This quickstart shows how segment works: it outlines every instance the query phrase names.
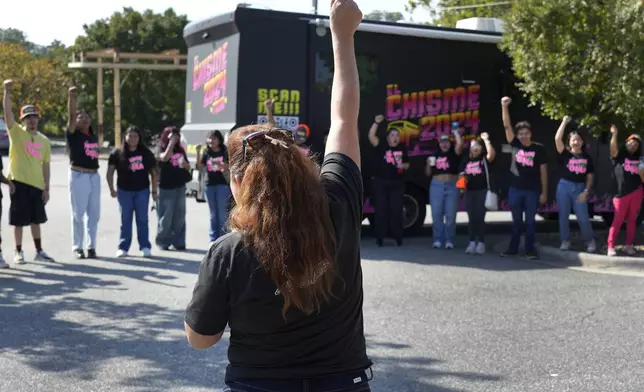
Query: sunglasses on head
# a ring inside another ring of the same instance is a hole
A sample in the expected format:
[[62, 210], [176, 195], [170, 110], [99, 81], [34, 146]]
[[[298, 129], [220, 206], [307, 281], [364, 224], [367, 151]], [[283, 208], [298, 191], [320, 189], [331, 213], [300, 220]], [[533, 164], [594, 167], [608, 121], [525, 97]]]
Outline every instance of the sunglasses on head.
[[[293, 142], [293, 136], [289, 131], [282, 129], [272, 129], [269, 131], [264, 130], [253, 132], [242, 138], [242, 148], [243, 160], [246, 161], [248, 147], [255, 149], [259, 148], [262, 144], [267, 143], [280, 146], [284, 148], [288, 148], [288, 142]], [[274, 137], [267, 134], [269, 132], [278, 132], [279, 137]]]

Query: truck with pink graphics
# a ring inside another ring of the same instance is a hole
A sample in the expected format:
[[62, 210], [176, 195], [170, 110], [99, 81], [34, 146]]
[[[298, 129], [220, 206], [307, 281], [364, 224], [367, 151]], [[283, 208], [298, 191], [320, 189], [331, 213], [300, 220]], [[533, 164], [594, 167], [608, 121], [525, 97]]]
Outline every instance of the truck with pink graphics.
[[[429, 201], [428, 192], [430, 180], [424, 173], [425, 160], [437, 151], [439, 137], [451, 133], [452, 122], [458, 122], [467, 150], [469, 141], [486, 131], [497, 150], [497, 158], [491, 168], [493, 186], [500, 196], [500, 210], [508, 210], [507, 196], [511, 150], [505, 139], [500, 101], [504, 95], [512, 98], [511, 112], [513, 121], [529, 121], [534, 128], [533, 139], [546, 147], [549, 170], [549, 202], [538, 210], [540, 214], [549, 219], [556, 217], [557, 207], [554, 194], [559, 178], [554, 136], [560, 122], [541, 116], [539, 108], [532, 107], [517, 88], [510, 61], [497, 47], [502, 34], [494, 32], [443, 28], [412, 24], [365, 21], [360, 26], [355, 38], [361, 93], [359, 127], [361, 134], [365, 191], [364, 215], [369, 219], [375, 211], [370, 199], [375, 153], [368, 140], [368, 132], [377, 114], [386, 118], [379, 132], [394, 128], [401, 130], [401, 141], [407, 149], [411, 167], [405, 174], [404, 223], [406, 234], [411, 235], [423, 226]], [[188, 69], [186, 87], [185, 125], [181, 129], [190, 150], [204, 141], [207, 131], [220, 130], [225, 136], [238, 127], [253, 123], [267, 123], [264, 100], [273, 98], [275, 122], [281, 127], [306, 136], [305, 145], [315, 154], [323, 155], [325, 138], [330, 123], [330, 91], [333, 69], [329, 23], [327, 16], [293, 13], [240, 6], [233, 11], [187, 25], [183, 33], [188, 46]], [[588, 139], [588, 151], [596, 163], [596, 179], [590, 206], [591, 214], [612, 221], [611, 196], [615, 188], [610, 161], [607, 132], [604, 138]], [[191, 189], [198, 199], [202, 199], [203, 173], [195, 172]]]

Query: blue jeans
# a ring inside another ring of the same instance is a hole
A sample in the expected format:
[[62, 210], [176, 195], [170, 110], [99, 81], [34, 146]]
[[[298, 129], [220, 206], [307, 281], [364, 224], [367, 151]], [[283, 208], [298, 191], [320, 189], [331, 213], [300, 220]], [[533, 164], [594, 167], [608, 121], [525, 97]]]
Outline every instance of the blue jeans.
[[150, 249], [151, 245], [149, 239], [148, 216], [148, 210], [150, 193], [149, 189], [138, 191], [128, 191], [117, 189], [117, 196], [120, 207], [121, 221], [119, 249], [128, 252], [132, 241], [132, 220], [134, 216], [136, 220], [138, 242], [140, 249]]
[[70, 199], [72, 210], [72, 250], [83, 250], [86, 244], [88, 249], [96, 249], [97, 241], [97, 232], [100, 215], [101, 187], [100, 176], [98, 173], [86, 173], [70, 170], [69, 188], [70, 192]]
[[586, 243], [593, 241], [594, 235], [590, 221], [587, 202], [579, 203], [577, 200], [578, 196], [585, 190], [585, 183], [576, 183], [563, 179], [558, 182], [556, 197], [559, 210], [559, 225], [561, 241], [570, 241], [570, 237], [569, 216], [572, 208], [577, 218], [582, 237]]
[[186, 248], [186, 186], [182, 186], [174, 189], [159, 189], [159, 193], [157, 203], [157, 212], [158, 222], [157, 233], [155, 243], [161, 248], [167, 248], [170, 246], [181, 249]]
[[455, 181], [447, 182], [432, 180], [430, 187], [430, 203], [433, 221], [432, 225], [434, 241], [442, 243], [452, 243], [455, 235], [455, 225], [459, 196], [459, 192]]
[[210, 220], [209, 239], [211, 242], [215, 240], [225, 233], [225, 226], [227, 218], [231, 193], [229, 185], [219, 185], [207, 186], [205, 190], [205, 195], [209, 206], [210, 214]]
[[[525, 230], [525, 251], [527, 253], [533, 253], [535, 250], [536, 214], [539, 198], [539, 191], [525, 190], [514, 188], [509, 188], [508, 200], [512, 214], [512, 235], [508, 250], [509, 253], [517, 253], [521, 237]], [[524, 212], [525, 214], [525, 229], [524, 228]]]

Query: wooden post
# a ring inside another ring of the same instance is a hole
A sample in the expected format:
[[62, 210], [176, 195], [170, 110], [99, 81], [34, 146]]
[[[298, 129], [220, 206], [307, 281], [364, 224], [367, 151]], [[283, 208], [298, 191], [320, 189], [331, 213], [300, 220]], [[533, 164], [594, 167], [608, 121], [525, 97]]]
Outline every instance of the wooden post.
[[[103, 72], [103, 68], [98, 68], [97, 71], [97, 119], [98, 123], [97, 128], [99, 145], [99, 149], [103, 148], [104, 137], [103, 133], [104, 129], [104, 109]], [[102, 59], [98, 58], [98, 63], [102, 63]]]
[[[114, 133], [115, 147], [119, 146], [121, 142], [121, 112], [120, 89], [120, 70], [117, 68], [113, 69], [114, 75]], [[114, 64], [119, 63], [119, 56], [118, 52], [114, 52]]]

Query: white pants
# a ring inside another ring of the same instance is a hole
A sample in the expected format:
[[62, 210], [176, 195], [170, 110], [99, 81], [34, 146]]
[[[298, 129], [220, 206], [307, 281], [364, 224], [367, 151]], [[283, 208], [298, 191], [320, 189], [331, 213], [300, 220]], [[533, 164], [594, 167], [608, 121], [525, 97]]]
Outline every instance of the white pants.
[[[85, 233], [87, 233], [87, 249], [96, 249], [97, 228], [100, 217], [101, 179], [99, 173], [83, 173], [70, 170], [70, 199], [72, 210], [72, 250], [84, 249], [84, 241]], [[85, 224], [85, 216], [87, 216], [87, 224]]]

